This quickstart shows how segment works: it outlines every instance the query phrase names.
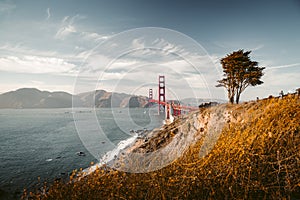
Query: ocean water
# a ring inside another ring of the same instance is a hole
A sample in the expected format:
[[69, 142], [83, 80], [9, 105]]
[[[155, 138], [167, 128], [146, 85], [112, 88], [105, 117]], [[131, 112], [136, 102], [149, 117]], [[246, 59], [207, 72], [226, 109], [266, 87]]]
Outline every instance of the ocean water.
[[[151, 129], [162, 125], [162, 116], [158, 116], [156, 110], [151, 110], [140, 108], [130, 109], [126, 108], [106, 109], [98, 109], [96, 110], [79, 108], [75, 110], [69, 109], [0, 109], [0, 147], [1, 151], [0, 172], [0, 199], [15, 197], [20, 195], [24, 188], [30, 188], [38, 183], [38, 176], [41, 182], [45, 181], [50, 182], [57, 178], [66, 177], [75, 169], [83, 168], [84, 169], [89, 167], [91, 162], [96, 162], [107, 152], [113, 150], [118, 143], [131, 137], [130, 130], [134, 130], [146, 128]], [[76, 155], [79, 151], [84, 152], [85, 156]], [[92, 150], [96, 148], [97, 156]]]

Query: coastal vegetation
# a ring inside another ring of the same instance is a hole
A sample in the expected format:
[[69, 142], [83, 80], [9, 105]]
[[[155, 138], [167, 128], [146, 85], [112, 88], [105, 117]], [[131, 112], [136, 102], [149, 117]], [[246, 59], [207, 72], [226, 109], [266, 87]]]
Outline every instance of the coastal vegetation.
[[[182, 156], [169, 165], [161, 169], [146, 173], [131, 173], [115, 170], [104, 165], [85, 177], [77, 177], [78, 172], [74, 171], [67, 182], [63, 181], [57, 181], [49, 185], [45, 183], [43, 187], [31, 192], [24, 191], [22, 199], [295, 199], [300, 198], [300, 126], [299, 122], [300, 116], [300, 104], [299, 95], [291, 94], [280, 98], [270, 98], [238, 104], [223, 104], [216, 107], [225, 107], [224, 111], [230, 115], [223, 127], [217, 141], [212, 147], [211, 151], [202, 157], [198, 155], [205, 139], [206, 129], [200, 128], [196, 131], [204, 134], [184, 152]], [[190, 114], [198, 117], [189, 119], [192, 124], [206, 116], [213, 116], [215, 107], [202, 109]], [[174, 132], [170, 131], [170, 138], [174, 137]]]

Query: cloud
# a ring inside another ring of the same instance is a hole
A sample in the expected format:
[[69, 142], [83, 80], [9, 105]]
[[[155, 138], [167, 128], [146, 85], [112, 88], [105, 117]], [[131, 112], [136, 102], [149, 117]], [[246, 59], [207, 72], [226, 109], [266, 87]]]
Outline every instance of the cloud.
[[8, 43], [1, 46], [0, 47], [0, 51], [5, 52], [1, 54], [15, 55], [14, 56], [19, 54], [22, 55], [28, 55], [28, 54], [32, 55], [41, 56], [52, 57], [58, 54], [56, 51], [42, 51], [29, 48], [21, 44], [21, 43], [14, 45]]
[[50, 9], [51, 8], [47, 8], [46, 12], [47, 14], [46, 20], [49, 20], [51, 16]]
[[[78, 47], [77, 48], [78, 49], [81, 51], [75, 55], [76, 59], [82, 60], [83, 61], [87, 59], [91, 54], [91, 50], [81, 50], [84, 48]], [[75, 48], [76, 50], [76, 46]]]
[[252, 47], [252, 51], [256, 51], [261, 49], [265, 46], [262, 44], [261, 44], [257, 46], [253, 48]]
[[85, 50], [85, 48], [78, 46], [74, 46], [75, 52], [73, 53], [59, 53], [55, 51], [46, 51], [42, 50], [32, 49], [20, 43], [14, 45], [10, 44], [6, 43], [8, 44], [0, 45], [0, 57], [4, 58], [9, 56], [20, 57], [26, 56], [47, 57], [54, 57], [58, 59], [62, 59], [69, 62], [76, 63], [80, 63], [87, 59], [90, 54], [91, 54], [91, 50]]
[[64, 26], [59, 29], [56, 34], [55, 37], [57, 39], [63, 40], [72, 33], [76, 33], [77, 32], [76, 28], [72, 25], [66, 25], [68, 26]]
[[104, 40], [105, 40], [111, 37], [110, 35], [103, 35], [105, 34], [101, 35], [100, 34], [93, 32], [81, 32], [79, 35], [83, 37], [83, 39], [89, 40], [93, 40], [97, 42]]
[[161, 39], [157, 38], [152, 44], [161, 48], [162, 51], [167, 53], [167, 54], [171, 53], [175, 53], [179, 54], [184, 55], [192, 53], [193, 52], [189, 52], [185, 50], [182, 46], [176, 45], [169, 42], [164, 39], [160, 38]]
[[76, 15], [72, 17], [68, 16], [66, 16], [61, 20], [61, 24], [59, 28], [54, 37], [56, 39], [63, 40], [67, 38], [67, 37], [71, 35], [79, 37], [79, 39], [87, 40], [90, 41], [95, 42], [99, 42], [107, 39], [111, 37], [110, 35], [104, 34], [99, 34], [95, 32], [90, 32], [79, 30], [76, 26], [76, 21], [81, 19], [85, 19], [85, 16], [80, 15]]
[[143, 42], [143, 38], [137, 38], [133, 40], [132, 43], [132, 48], [135, 49], [140, 49], [145, 48], [145, 43]]
[[293, 64], [279, 65], [280, 66], [267, 67], [266, 70], [280, 69], [285, 68], [289, 68], [293, 67], [300, 66], [300, 63], [295, 63]]
[[0, 58], [0, 70], [3, 71], [20, 73], [39, 74], [55, 74], [59, 75], [61, 74], [70, 75], [74, 75], [75, 72], [76, 74], [76, 70], [74, 70], [76, 66], [75, 65], [64, 60], [64, 59], [52, 57], [30, 56], [24, 56], [20, 57], [14, 56], [8, 56]]
[[[150, 42], [145, 40], [142, 36], [141, 38], [136, 38], [132, 40], [131, 45], [131, 50], [136, 50], [136, 55], [139, 56], [155, 55], [159, 54], [162, 56], [166, 56], [173, 53], [183, 56], [184, 55], [190, 54], [192, 52], [184, 51], [186, 50], [182, 47], [178, 45], [173, 44], [161, 38], [158, 38], [153, 41], [151, 40]], [[132, 54], [135, 55], [135, 53]]]
[[68, 16], [66, 16], [61, 20], [61, 24], [58, 30], [55, 35], [55, 39], [58, 39], [63, 40], [68, 36], [73, 33], [76, 33], [77, 31], [74, 24], [76, 20], [80, 19], [84, 19], [86, 17], [81, 15], [80, 15], [76, 15], [72, 17]]

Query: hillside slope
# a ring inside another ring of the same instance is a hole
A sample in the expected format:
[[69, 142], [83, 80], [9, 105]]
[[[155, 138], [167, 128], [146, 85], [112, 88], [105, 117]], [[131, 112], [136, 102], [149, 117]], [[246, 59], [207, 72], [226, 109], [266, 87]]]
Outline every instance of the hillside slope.
[[[138, 151], [143, 152], [156, 151], [167, 146], [176, 140], [178, 145], [187, 144], [183, 142], [192, 138], [188, 135], [193, 134], [194, 139], [179, 158], [165, 167], [148, 173], [128, 173], [111, 169], [106, 166], [96, 170], [95, 172], [79, 181], [72, 181], [76, 177], [71, 175], [71, 180], [68, 184], [57, 182], [51, 186], [49, 192], [44, 196], [38, 193], [31, 195], [34, 199], [41, 197], [45, 199], [176, 199], [277, 199], [290, 198], [295, 199], [300, 198], [300, 123], [300, 103], [299, 96], [290, 95], [282, 99], [274, 98], [252, 102], [248, 102], [238, 105], [229, 105], [225, 104], [210, 108], [202, 109], [174, 122], [174, 123], [159, 130], [149, 133], [150, 139], [130, 148], [130, 152]], [[160, 159], [170, 156], [166, 155]]]

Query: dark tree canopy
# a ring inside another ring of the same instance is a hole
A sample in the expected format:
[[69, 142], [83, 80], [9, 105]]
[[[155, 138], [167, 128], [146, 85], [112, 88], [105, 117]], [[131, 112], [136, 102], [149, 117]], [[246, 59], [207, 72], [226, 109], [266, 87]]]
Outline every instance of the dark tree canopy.
[[264, 82], [260, 80], [263, 74], [264, 67], [259, 67], [257, 61], [251, 61], [249, 55], [251, 51], [238, 50], [238, 51], [232, 53], [221, 59], [221, 62], [224, 74], [223, 73], [224, 78], [218, 81], [217, 87], [226, 87], [228, 94], [228, 98], [231, 103], [235, 103], [233, 102], [239, 103], [240, 95], [248, 86], [253, 86], [260, 85]]

